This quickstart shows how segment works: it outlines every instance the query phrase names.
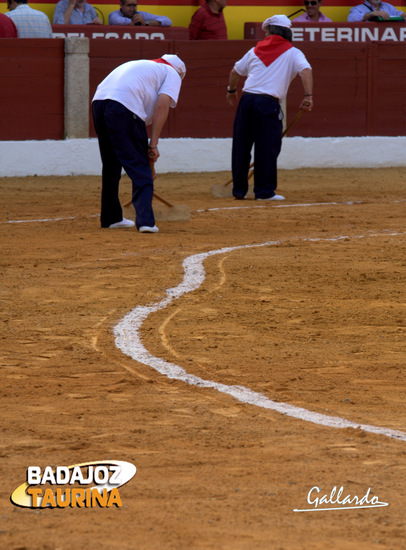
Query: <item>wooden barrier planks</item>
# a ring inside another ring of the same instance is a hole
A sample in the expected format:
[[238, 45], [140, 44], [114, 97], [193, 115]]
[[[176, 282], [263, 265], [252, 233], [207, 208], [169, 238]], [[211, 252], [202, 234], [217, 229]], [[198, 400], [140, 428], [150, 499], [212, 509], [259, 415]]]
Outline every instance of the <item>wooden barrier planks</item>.
[[0, 94], [0, 140], [55, 139], [62, 139], [64, 131], [64, 39], [0, 39], [0, 75], [1, 79]]

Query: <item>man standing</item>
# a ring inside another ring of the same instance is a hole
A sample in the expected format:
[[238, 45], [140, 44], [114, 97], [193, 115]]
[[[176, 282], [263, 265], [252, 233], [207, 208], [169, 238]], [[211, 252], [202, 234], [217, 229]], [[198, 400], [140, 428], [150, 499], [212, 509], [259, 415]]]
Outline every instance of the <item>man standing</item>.
[[158, 26], [171, 26], [172, 22], [168, 17], [155, 15], [147, 12], [137, 11], [138, 4], [137, 0], [120, 0], [120, 9], [109, 14], [109, 25], [135, 25]]
[[347, 20], [349, 22], [379, 21], [388, 21], [392, 17], [400, 17], [405, 20], [406, 13], [396, 10], [396, 8], [389, 3], [381, 2], [381, 0], [366, 0], [363, 4], [355, 6], [351, 8]]
[[223, 12], [226, 5], [226, 0], [206, 0], [206, 3], [201, 6], [194, 14], [189, 25], [189, 40], [227, 40], [227, 30]]
[[53, 36], [51, 24], [46, 14], [40, 11], [33, 9], [27, 5], [27, 0], [7, 0], [7, 6], [10, 12], [6, 14], [14, 23], [17, 29], [19, 39], [20, 38], [52, 38]]
[[[101, 226], [107, 228], [134, 227], [133, 221], [124, 219], [118, 195], [122, 167], [132, 181], [132, 202], [136, 212], [136, 227], [141, 232], [158, 233], [152, 208], [153, 188], [153, 177], [150, 163], [156, 162], [159, 156], [158, 143], [161, 132], [169, 113], [169, 108], [176, 108], [182, 81], [186, 73], [186, 68], [179, 56], [166, 54], [159, 59], [130, 61], [121, 65], [111, 72], [99, 85], [94, 96], [92, 106], [94, 123], [98, 138], [102, 164]], [[151, 123], [151, 135], [149, 145], [146, 128]]]
[[254, 170], [254, 188], [255, 200], [284, 200], [284, 197], [275, 193], [277, 186], [277, 159], [281, 149], [283, 115], [279, 103], [285, 99], [290, 83], [298, 73], [301, 78], [304, 90], [304, 97], [299, 108], [310, 111], [313, 105], [312, 91], [313, 85], [312, 71], [310, 65], [301, 51], [292, 46], [291, 21], [284, 15], [275, 15], [264, 22], [262, 27], [267, 37], [251, 49], [236, 63], [230, 73], [227, 97], [227, 101], [232, 105], [237, 104], [237, 85], [241, 77], [246, 77], [242, 96], [237, 109], [234, 124], [232, 154], [233, 196], [238, 200], [244, 199], [248, 190], [248, 176], [252, 147], [255, 143]]

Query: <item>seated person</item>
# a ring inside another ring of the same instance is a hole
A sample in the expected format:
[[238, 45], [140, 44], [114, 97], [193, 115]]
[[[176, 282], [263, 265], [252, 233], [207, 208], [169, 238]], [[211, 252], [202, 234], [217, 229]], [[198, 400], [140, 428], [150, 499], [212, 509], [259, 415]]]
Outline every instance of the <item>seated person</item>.
[[227, 29], [223, 12], [226, 5], [226, 0], [207, 0], [199, 9], [197, 9], [192, 17], [189, 27], [189, 40], [227, 40]]
[[46, 14], [38, 10], [33, 9], [28, 5], [27, 0], [7, 0], [7, 6], [10, 11], [5, 15], [11, 19], [17, 29], [18, 38], [53, 38], [53, 34], [51, 25], [49, 19]]
[[89, 24], [103, 25], [103, 21], [98, 17], [95, 8], [86, 2], [86, 0], [60, 0], [56, 5], [53, 20], [53, 24], [70, 24], [74, 25]]
[[304, 0], [304, 4], [306, 11], [306, 13], [299, 16], [292, 21], [297, 22], [312, 22], [319, 23], [328, 22], [332, 22], [332, 20], [326, 17], [320, 10], [322, 0]]
[[348, 22], [379, 21], [381, 17], [383, 21], [388, 21], [390, 17], [401, 17], [405, 19], [406, 14], [399, 11], [390, 4], [383, 2], [380, 0], [366, 0], [363, 4], [355, 6], [351, 8], [347, 20]]
[[0, 13], [0, 38], [18, 38], [17, 29], [13, 21], [3, 13]]
[[172, 22], [168, 17], [155, 15], [147, 12], [137, 11], [137, 0], [120, 0], [120, 9], [109, 14], [109, 25], [136, 25], [159, 26], [171, 26]]

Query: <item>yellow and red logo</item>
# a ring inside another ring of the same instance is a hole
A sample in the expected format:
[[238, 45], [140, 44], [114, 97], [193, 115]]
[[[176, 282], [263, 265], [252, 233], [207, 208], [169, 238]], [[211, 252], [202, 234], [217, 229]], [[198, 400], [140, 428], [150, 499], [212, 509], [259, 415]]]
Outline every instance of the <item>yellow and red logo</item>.
[[20, 507], [39, 508], [94, 507], [122, 507], [122, 502], [118, 489], [132, 479], [136, 472], [136, 468], [133, 464], [123, 461], [106, 460], [79, 464], [69, 466], [45, 467], [43, 471], [39, 466], [30, 466], [27, 470], [27, 481], [18, 487], [12, 494], [10, 499], [13, 504]]

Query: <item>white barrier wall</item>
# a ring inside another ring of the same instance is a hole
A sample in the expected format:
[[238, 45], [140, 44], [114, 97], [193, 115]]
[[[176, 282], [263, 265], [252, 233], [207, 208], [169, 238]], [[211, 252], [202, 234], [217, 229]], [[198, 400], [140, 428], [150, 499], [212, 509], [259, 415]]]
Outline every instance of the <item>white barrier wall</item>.
[[[281, 169], [314, 168], [355, 168], [406, 167], [406, 136], [398, 137], [358, 137], [336, 138], [284, 138], [278, 165]], [[0, 177], [67, 175], [101, 175], [101, 167], [97, 139], [68, 139], [61, 141], [8, 141], [0, 142]], [[160, 157], [156, 167], [158, 173], [177, 172], [206, 172], [231, 170], [231, 139], [182, 139], [163, 139], [159, 141]]]

